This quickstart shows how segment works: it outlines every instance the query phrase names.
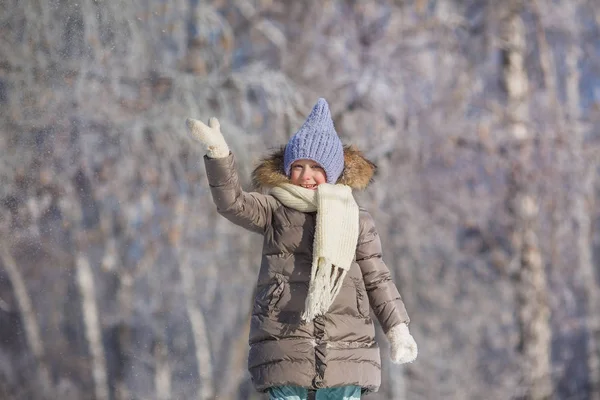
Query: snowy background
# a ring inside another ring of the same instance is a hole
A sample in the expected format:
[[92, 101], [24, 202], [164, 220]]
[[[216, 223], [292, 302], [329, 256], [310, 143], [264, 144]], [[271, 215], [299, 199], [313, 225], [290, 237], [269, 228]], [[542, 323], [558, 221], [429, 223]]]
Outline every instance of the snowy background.
[[298, 1], [254, 0], [0, 0], [0, 399], [263, 399], [253, 390], [246, 371], [249, 314], [260, 257], [261, 237], [245, 232], [217, 215], [206, 182], [201, 149], [186, 135], [185, 118], [219, 117], [223, 132], [239, 162], [244, 185], [250, 189], [249, 172], [269, 149], [281, 146], [297, 130], [319, 96], [328, 99], [341, 140], [359, 146], [379, 167], [374, 185], [356, 197], [374, 216], [384, 244], [384, 259], [392, 271], [412, 319], [411, 330], [419, 345], [419, 360], [407, 366], [391, 366], [382, 332], [383, 386], [367, 399], [600, 399], [600, 2], [593, 0], [314, 0]]

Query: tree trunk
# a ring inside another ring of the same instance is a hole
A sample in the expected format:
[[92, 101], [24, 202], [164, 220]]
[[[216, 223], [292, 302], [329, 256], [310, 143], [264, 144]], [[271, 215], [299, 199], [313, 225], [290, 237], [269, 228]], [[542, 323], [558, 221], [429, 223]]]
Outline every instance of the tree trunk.
[[25, 281], [15, 260], [11, 253], [7, 243], [5, 242], [0, 245], [0, 258], [6, 270], [13, 288], [14, 294], [21, 316], [27, 342], [36, 361], [38, 366], [38, 373], [41, 383], [46, 390], [51, 390], [51, 385], [49, 371], [45, 358], [45, 351], [41, 336], [40, 330], [30, 296], [27, 292]]
[[[184, 253], [181, 243], [178, 241], [173, 245], [175, 246], [179, 270], [181, 277], [187, 311], [192, 331], [192, 335], [194, 339], [196, 358], [200, 383], [200, 391], [198, 398], [202, 400], [214, 398], [215, 390], [213, 386], [213, 373], [209, 340], [205, 319], [201, 309], [195, 305], [197, 291], [194, 282], [194, 273], [189, 262], [189, 258]], [[180, 197], [176, 206], [178, 214], [176, 224], [179, 231], [178, 239], [185, 235], [184, 225], [187, 212], [187, 199], [184, 197]]]
[[172, 398], [171, 381], [171, 368], [169, 363], [168, 348], [162, 340], [159, 340], [155, 345], [154, 351], [155, 365], [155, 374], [154, 379], [157, 400], [167, 400]]
[[83, 253], [78, 253], [76, 257], [77, 277], [77, 281], [82, 301], [82, 309], [85, 328], [85, 333], [88, 344], [91, 357], [92, 367], [92, 374], [95, 392], [95, 399], [100, 400], [109, 400], [109, 392], [108, 381], [104, 348], [102, 336], [102, 330], [98, 312], [98, 308], [96, 299], [93, 273], [87, 257]]
[[[578, 258], [578, 270], [581, 275], [587, 302], [587, 315], [586, 322], [588, 335], [587, 348], [587, 361], [591, 400], [600, 400], [600, 353], [598, 343], [600, 336], [600, 330], [596, 322], [591, 319], [600, 306], [600, 296], [594, 269], [591, 238], [592, 228], [591, 214], [593, 210], [588, 206], [593, 193], [594, 181], [593, 171], [587, 164], [584, 154], [584, 134], [580, 124], [580, 97], [579, 92], [580, 76], [578, 67], [581, 57], [581, 49], [579, 45], [579, 35], [575, 31], [573, 40], [568, 49], [566, 60], [567, 71], [566, 78], [566, 95], [569, 126], [572, 131], [572, 138], [573, 176], [578, 184], [573, 194], [573, 202], [572, 207], [577, 228], [576, 247]], [[574, 6], [574, 10], [578, 9]]]
[[506, 19], [503, 23], [503, 76], [507, 94], [507, 116], [509, 120], [510, 141], [514, 146], [509, 158], [511, 163], [507, 180], [508, 187], [507, 210], [512, 223], [511, 240], [517, 267], [515, 272], [518, 323], [520, 328], [520, 350], [524, 363], [523, 367], [525, 390], [522, 397], [533, 400], [549, 399], [553, 391], [551, 380], [551, 345], [550, 313], [547, 301], [547, 280], [536, 231], [539, 206], [530, 169], [533, 162], [531, 157], [534, 150], [532, 134], [527, 127], [528, 115], [527, 103], [528, 89], [528, 80], [524, 63], [526, 53], [525, 30], [520, 14], [522, 10], [522, 3], [513, 1]]

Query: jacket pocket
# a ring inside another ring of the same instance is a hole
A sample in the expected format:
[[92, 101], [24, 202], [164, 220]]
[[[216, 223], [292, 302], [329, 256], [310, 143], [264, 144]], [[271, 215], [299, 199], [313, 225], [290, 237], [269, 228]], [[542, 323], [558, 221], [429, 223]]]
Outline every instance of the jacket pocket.
[[358, 313], [361, 317], [368, 318], [370, 315], [370, 306], [366, 290], [362, 284], [359, 279], [354, 279], [356, 294], [357, 307]]
[[269, 314], [278, 310], [278, 305], [285, 287], [285, 278], [280, 274], [275, 274], [275, 280], [258, 288], [254, 303], [253, 312], [255, 314]]

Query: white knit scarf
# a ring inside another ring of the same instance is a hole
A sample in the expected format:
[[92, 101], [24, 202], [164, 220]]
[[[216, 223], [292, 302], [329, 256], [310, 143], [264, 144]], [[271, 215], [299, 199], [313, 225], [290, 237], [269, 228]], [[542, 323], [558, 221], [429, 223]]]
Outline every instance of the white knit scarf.
[[359, 209], [352, 194], [351, 188], [345, 185], [323, 184], [318, 185], [317, 190], [311, 190], [293, 184], [285, 183], [271, 189], [270, 193], [286, 206], [302, 212], [317, 212], [316, 225], [314, 236], [311, 276], [308, 293], [302, 318], [305, 321], [311, 321], [317, 316], [326, 313], [341, 289], [344, 278], [354, 259], [359, 232]]

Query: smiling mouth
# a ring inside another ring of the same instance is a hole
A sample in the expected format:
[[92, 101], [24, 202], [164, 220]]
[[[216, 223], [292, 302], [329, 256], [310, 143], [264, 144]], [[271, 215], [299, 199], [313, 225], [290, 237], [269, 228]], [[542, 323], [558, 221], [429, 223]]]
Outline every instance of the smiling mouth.
[[317, 185], [315, 184], [302, 184], [301, 186], [305, 188], [315, 190], [317, 187]]

